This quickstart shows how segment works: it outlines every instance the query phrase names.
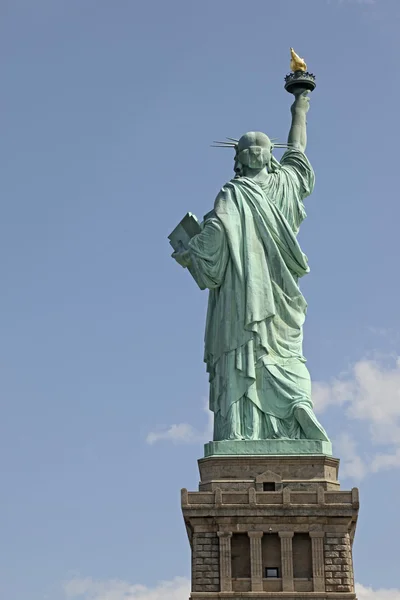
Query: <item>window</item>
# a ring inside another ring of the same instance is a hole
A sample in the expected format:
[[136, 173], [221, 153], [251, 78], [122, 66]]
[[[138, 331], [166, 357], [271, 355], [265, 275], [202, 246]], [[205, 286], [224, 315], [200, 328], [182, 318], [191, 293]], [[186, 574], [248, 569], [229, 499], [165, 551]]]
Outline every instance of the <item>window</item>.
[[281, 541], [277, 533], [273, 533], [269, 534], [264, 534], [262, 538], [262, 560], [264, 577], [274, 578], [279, 577], [279, 573], [282, 562], [281, 557]]
[[279, 578], [279, 569], [277, 568], [273, 568], [267, 567], [265, 570], [265, 577], [268, 578]]
[[311, 579], [313, 575], [312, 568], [312, 556], [311, 539], [308, 533], [295, 533], [292, 541], [293, 555], [293, 574], [294, 578], [298, 578]]
[[275, 482], [264, 482], [263, 485], [263, 491], [275, 491]]
[[232, 578], [251, 578], [250, 553], [250, 539], [247, 534], [239, 534], [233, 533], [231, 540], [231, 550]]

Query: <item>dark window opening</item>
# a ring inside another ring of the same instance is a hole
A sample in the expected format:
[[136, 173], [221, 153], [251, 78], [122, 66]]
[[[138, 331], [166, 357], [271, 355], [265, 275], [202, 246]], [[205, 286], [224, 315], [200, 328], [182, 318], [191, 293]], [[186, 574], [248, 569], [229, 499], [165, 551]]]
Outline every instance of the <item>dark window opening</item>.
[[275, 578], [279, 577], [280, 566], [282, 565], [281, 552], [281, 541], [277, 533], [269, 533], [262, 536], [262, 560], [264, 577], [269, 578]]
[[264, 482], [263, 485], [263, 491], [275, 491], [275, 482]]
[[247, 534], [238, 534], [234, 533], [231, 539], [231, 554], [232, 574], [232, 578], [251, 578], [250, 552], [250, 539]]
[[292, 541], [293, 555], [293, 574], [294, 578], [311, 579], [313, 575], [312, 568], [312, 556], [311, 539], [308, 533], [295, 533]]
[[273, 568], [267, 567], [265, 570], [265, 577], [268, 578], [279, 578], [279, 569], [277, 568]]

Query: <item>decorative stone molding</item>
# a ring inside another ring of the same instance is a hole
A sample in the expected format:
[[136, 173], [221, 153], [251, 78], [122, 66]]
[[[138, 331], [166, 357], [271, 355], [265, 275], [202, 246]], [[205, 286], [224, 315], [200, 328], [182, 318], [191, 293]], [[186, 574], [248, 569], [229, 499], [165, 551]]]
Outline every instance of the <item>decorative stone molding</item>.
[[284, 505], [290, 505], [291, 501], [291, 491], [289, 487], [285, 487], [284, 489], [283, 487], [282, 497], [282, 501]]
[[261, 541], [263, 536], [263, 531], [249, 531], [248, 535], [250, 539], [250, 550], [251, 572], [251, 591], [256, 592], [263, 591], [262, 570], [262, 545]]
[[248, 498], [250, 507], [251, 506], [255, 506], [257, 502], [256, 493], [256, 491], [254, 487], [250, 487], [248, 492], [249, 498]]
[[353, 508], [354, 508], [358, 510], [359, 508], [359, 492], [358, 488], [352, 488], [351, 492], [352, 496], [352, 502]]
[[314, 505], [316, 511], [320, 511], [321, 515], [332, 509], [332, 514], [336, 507], [347, 509], [350, 516], [358, 511], [357, 504], [357, 493], [348, 491], [325, 491], [321, 488], [317, 490], [299, 492], [286, 487], [282, 491], [266, 492], [256, 490], [255, 494], [249, 490], [254, 490], [253, 486], [247, 489], [239, 492], [235, 490], [230, 491], [217, 487], [213, 492], [193, 492], [181, 491], [182, 501], [182, 507], [198, 509], [203, 508], [236, 506], [244, 508], [253, 508], [254, 501], [258, 507], [265, 507], [270, 505], [287, 507], [289, 505]]
[[311, 538], [312, 546], [312, 555], [313, 577], [313, 592], [325, 592], [324, 560], [324, 541], [325, 533], [322, 531], [310, 531], [309, 534]]
[[232, 591], [231, 551], [231, 542], [232, 532], [216, 532], [219, 538], [220, 558], [220, 586], [221, 592], [228, 592]]
[[188, 491], [186, 488], [182, 488], [181, 491], [181, 503], [182, 507], [186, 507], [188, 504]]
[[262, 473], [256, 476], [255, 481], [255, 487], [257, 491], [262, 492], [263, 490], [263, 484], [266, 482], [272, 482], [276, 484], [277, 489], [281, 487], [282, 477], [276, 473], [270, 470], [267, 470]]
[[293, 568], [293, 560], [292, 539], [295, 533], [286, 531], [279, 531], [278, 534], [281, 540], [281, 550], [282, 572], [282, 591], [294, 591]]

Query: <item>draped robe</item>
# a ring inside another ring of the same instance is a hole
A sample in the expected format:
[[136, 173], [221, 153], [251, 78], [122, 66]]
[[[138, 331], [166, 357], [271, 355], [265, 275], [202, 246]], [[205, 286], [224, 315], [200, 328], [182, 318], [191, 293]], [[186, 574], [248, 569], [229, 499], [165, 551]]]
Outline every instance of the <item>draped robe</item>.
[[309, 271], [307, 260], [296, 238], [301, 223], [306, 216], [302, 200], [312, 192], [314, 185], [314, 172], [306, 156], [301, 151], [292, 149], [284, 154], [279, 169], [272, 173], [262, 172], [254, 179], [243, 177], [233, 179], [222, 188], [215, 201], [214, 209], [205, 216], [201, 233], [192, 238], [189, 250], [191, 262], [197, 281], [210, 290], [205, 335], [205, 360], [210, 380], [210, 408], [214, 413], [214, 440], [237, 439], [300, 438], [329, 440], [313, 412], [310, 377], [302, 352], [303, 326], [307, 305], [297, 281]]

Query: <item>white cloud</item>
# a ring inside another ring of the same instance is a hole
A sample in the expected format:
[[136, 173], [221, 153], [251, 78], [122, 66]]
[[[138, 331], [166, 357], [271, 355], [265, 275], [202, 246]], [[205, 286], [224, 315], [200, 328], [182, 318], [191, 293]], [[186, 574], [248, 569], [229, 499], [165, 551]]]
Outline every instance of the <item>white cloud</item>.
[[370, 587], [366, 587], [361, 584], [356, 584], [356, 591], [358, 600], [400, 600], [400, 589], [381, 589], [375, 590]]
[[348, 477], [353, 479], [357, 482], [361, 481], [364, 478], [368, 471], [368, 467], [366, 463], [359, 455], [357, 451], [357, 443], [346, 433], [342, 433], [334, 442], [335, 454], [341, 457], [340, 468], [340, 475], [344, 478]]
[[356, 362], [350, 373], [332, 380], [328, 383], [320, 382], [313, 383], [313, 399], [316, 412], [321, 413], [329, 407], [344, 406], [346, 416], [351, 419], [364, 420], [370, 423], [370, 431], [375, 443], [400, 444], [400, 359], [396, 358], [391, 364], [384, 364], [375, 360], [363, 360]]
[[345, 477], [351, 477], [359, 481], [369, 472], [375, 472], [400, 466], [400, 358], [387, 362], [372, 360], [362, 360], [357, 362], [349, 372], [329, 382], [317, 382], [313, 384], [313, 396], [316, 412], [322, 413], [328, 408], [340, 408], [350, 426], [352, 420], [363, 421], [367, 424], [368, 437], [372, 448], [378, 445], [385, 446], [385, 450], [380, 452], [370, 449], [371, 456], [359, 456], [355, 441], [348, 433], [342, 433], [336, 442], [335, 448], [339, 448], [342, 459], [341, 475]]
[[315, 412], [320, 413], [330, 406], [340, 406], [350, 401], [350, 400], [354, 395], [355, 390], [354, 389], [355, 383], [351, 380], [332, 379], [330, 383], [320, 382], [313, 382], [312, 387], [312, 396]]
[[177, 444], [182, 443], [186, 444], [197, 443], [204, 443], [212, 439], [213, 431], [213, 414], [208, 407], [208, 402], [203, 401], [203, 407], [207, 415], [207, 424], [204, 430], [200, 431], [196, 429], [191, 425], [187, 423], [174, 424], [158, 431], [153, 431], [148, 434], [146, 438], [146, 442], [151, 445], [160, 441], [168, 441]]
[[400, 447], [394, 453], [390, 454], [376, 454], [371, 463], [370, 468], [372, 472], [375, 472], [396, 467], [400, 467]]
[[370, 360], [360, 361], [356, 363], [353, 369], [354, 383], [354, 391], [348, 413], [350, 417], [369, 420], [374, 423], [391, 423], [393, 419], [398, 419], [400, 416], [400, 361], [398, 357], [395, 364], [390, 366], [386, 366]]
[[167, 428], [159, 431], [149, 433], [146, 438], [146, 442], [151, 445], [159, 441], [170, 441], [174, 443], [193, 443], [198, 441], [199, 435], [191, 425], [186, 423], [181, 423], [177, 424], [174, 424]]
[[323, 412], [327, 407], [346, 405], [347, 409], [347, 415], [352, 418], [369, 420], [377, 424], [382, 423], [391, 423], [392, 419], [400, 417], [400, 360], [397, 356], [395, 361], [391, 360], [388, 365], [376, 360], [359, 360], [352, 368], [350, 372], [328, 382], [313, 382], [313, 400], [317, 412]]
[[[190, 592], [190, 582], [187, 578], [177, 577], [172, 580], [158, 583], [153, 587], [149, 587], [142, 585], [119, 580], [95, 580], [91, 578], [75, 578], [69, 581], [64, 584], [64, 595], [67, 600], [188, 600]], [[356, 592], [359, 600], [400, 600], [400, 589], [380, 589], [376, 590], [361, 584], [356, 584]]]
[[69, 600], [188, 600], [190, 591], [190, 583], [187, 578], [177, 577], [172, 580], [158, 583], [153, 587], [149, 587], [142, 585], [119, 580], [95, 580], [91, 578], [75, 578], [69, 581], [64, 584], [64, 590], [65, 598]]

